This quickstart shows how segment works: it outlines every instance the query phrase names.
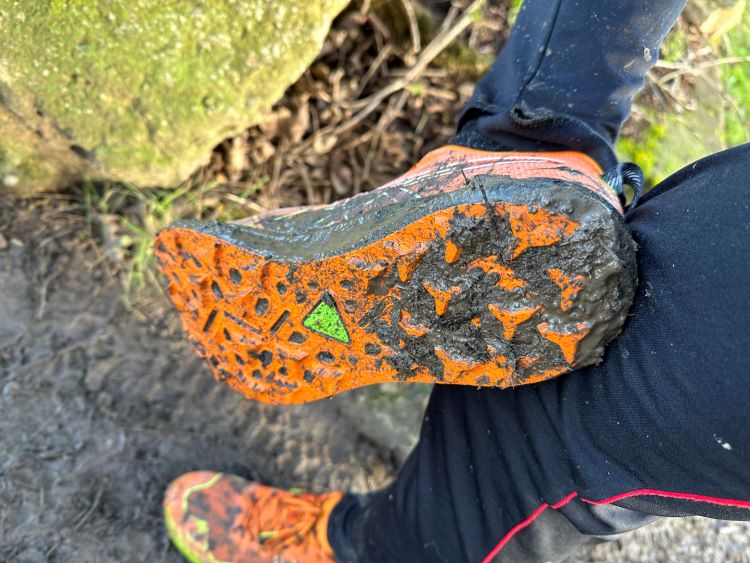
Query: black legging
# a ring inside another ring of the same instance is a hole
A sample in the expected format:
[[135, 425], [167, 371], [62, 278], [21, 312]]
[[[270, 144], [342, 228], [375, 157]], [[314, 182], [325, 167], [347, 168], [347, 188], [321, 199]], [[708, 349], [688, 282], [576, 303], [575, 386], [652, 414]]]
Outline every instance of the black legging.
[[[507, 390], [436, 385], [424, 419], [419, 443], [391, 487], [365, 497], [349, 496], [333, 513], [329, 535], [339, 561], [407, 561], [560, 561], [591, 542], [644, 525], [660, 516], [700, 515], [728, 519], [750, 519], [750, 247], [750, 145], [743, 145], [693, 163], [657, 186], [626, 216], [639, 249], [639, 290], [624, 333], [609, 346], [604, 362], [544, 383]], [[593, 154], [604, 167], [615, 162], [610, 146], [647, 69], [655, 60], [659, 44], [679, 12], [683, 2], [615, 2], [526, 0], [508, 43], [465, 111], [457, 142], [483, 148], [520, 148], [568, 146]]]

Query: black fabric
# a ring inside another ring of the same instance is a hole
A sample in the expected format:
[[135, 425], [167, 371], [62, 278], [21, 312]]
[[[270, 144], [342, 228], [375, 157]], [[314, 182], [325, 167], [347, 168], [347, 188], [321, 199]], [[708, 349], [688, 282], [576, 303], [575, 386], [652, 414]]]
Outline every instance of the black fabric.
[[[508, 390], [436, 385], [423, 422], [420, 441], [390, 488], [363, 497], [350, 495], [334, 510], [328, 535], [339, 560], [363, 562], [484, 561], [491, 553], [496, 561], [560, 561], [593, 542], [642, 526], [661, 516], [697, 514], [712, 517], [743, 519], [750, 517], [750, 386], [747, 354], [750, 349], [750, 300], [747, 295], [750, 265], [750, 144], [694, 162], [654, 188], [626, 218], [638, 246], [639, 290], [623, 334], [609, 346], [604, 362], [544, 383]], [[684, 2], [611, 2], [526, 0], [511, 38], [464, 113], [456, 140], [472, 147], [525, 150], [541, 145], [584, 150], [607, 166], [615, 163], [610, 147], [661, 41]], [[650, 49], [651, 61], [643, 59], [644, 47]]]
[[685, 0], [651, 1], [645, 0], [532, 0], [523, 3], [511, 34], [488, 74], [478, 83], [473, 96], [463, 111], [454, 143], [484, 150], [540, 150], [564, 147], [588, 153], [606, 169], [617, 163], [612, 146], [623, 122], [629, 113], [633, 96], [642, 87], [646, 73], [656, 62], [660, 44], [685, 4]]

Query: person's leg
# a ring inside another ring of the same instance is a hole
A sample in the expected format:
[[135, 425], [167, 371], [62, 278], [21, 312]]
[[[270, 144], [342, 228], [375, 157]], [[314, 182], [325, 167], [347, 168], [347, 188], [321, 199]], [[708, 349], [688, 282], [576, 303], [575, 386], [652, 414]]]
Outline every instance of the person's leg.
[[697, 515], [735, 519], [750, 519], [750, 390], [745, 355], [750, 346], [750, 304], [745, 287], [750, 275], [750, 257], [746, 246], [750, 233], [747, 179], [750, 175], [750, 144], [693, 163], [655, 188], [628, 217], [639, 251], [640, 288], [625, 332], [610, 345], [604, 363], [537, 385], [508, 390], [436, 387], [424, 421], [420, 443], [391, 487], [358, 504], [350, 497], [333, 515], [332, 542], [345, 561], [415, 561], [420, 560], [479, 561], [492, 554], [498, 561], [559, 560], [595, 538], [636, 528], [659, 515]]
[[574, 0], [527, 1], [523, 3], [512, 31], [488, 74], [478, 83], [473, 96], [463, 111], [454, 143], [477, 149], [496, 150], [579, 150], [594, 158], [605, 169], [617, 162], [612, 145], [624, 120], [629, 114], [632, 98], [642, 86], [646, 73], [656, 62], [660, 44], [685, 5], [685, 0], [651, 2], [647, 0], [609, 1]]

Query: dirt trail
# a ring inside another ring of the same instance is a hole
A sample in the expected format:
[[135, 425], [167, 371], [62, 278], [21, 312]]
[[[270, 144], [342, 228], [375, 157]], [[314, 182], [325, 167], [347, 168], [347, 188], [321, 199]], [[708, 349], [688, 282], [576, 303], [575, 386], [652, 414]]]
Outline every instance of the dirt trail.
[[[214, 382], [206, 366], [196, 359], [163, 295], [156, 294], [130, 312], [122, 305], [120, 287], [100, 248], [85, 235], [85, 221], [60, 209], [58, 205], [28, 206], [0, 200], [0, 231], [9, 243], [0, 253], [0, 404], [0, 561], [25, 562], [59, 561], [98, 562], [182, 561], [168, 541], [162, 526], [160, 504], [164, 485], [183, 472], [199, 468], [229, 471], [282, 487], [374, 489], [388, 482], [412, 440], [419, 416], [414, 412], [401, 424], [389, 419], [381, 390], [366, 390], [300, 407], [271, 407], [249, 402]], [[713, 561], [750, 561], [750, 527], [746, 524], [696, 519], [669, 519], [581, 555], [575, 561]], [[411, 386], [411, 393], [384, 400], [396, 412], [418, 403], [425, 391]]]

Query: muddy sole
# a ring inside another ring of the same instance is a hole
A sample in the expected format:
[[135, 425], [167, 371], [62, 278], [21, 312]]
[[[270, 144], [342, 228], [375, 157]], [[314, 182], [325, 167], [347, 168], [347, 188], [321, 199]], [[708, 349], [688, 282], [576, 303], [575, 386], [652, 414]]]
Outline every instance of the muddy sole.
[[348, 247], [318, 247], [276, 234], [270, 244], [265, 235], [235, 224], [189, 223], [164, 230], [157, 239], [156, 252], [186, 333], [213, 368], [216, 377], [252, 399], [270, 403], [304, 403], [365, 385], [384, 382], [429, 382], [502, 388], [541, 381], [601, 360], [605, 344], [619, 332], [633, 298], [636, 281], [633, 243], [620, 216], [596, 194], [573, 183], [550, 179], [523, 181], [480, 175], [464, 189], [392, 210], [385, 231], [352, 224]]

